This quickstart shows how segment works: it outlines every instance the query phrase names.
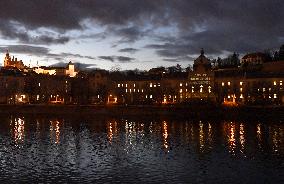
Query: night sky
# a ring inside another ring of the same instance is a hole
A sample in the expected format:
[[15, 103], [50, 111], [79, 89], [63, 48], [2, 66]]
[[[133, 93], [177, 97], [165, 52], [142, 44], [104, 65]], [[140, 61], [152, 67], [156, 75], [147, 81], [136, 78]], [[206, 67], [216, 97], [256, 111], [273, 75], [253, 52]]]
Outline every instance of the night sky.
[[284, 0], [278, 0], [179, 0], [0, 0], [0, 50], [3, 58], [7, 48], [13, 55], [23, 60], [26, 65], [36, 66], [37, 60], [40, 65], [51, 65], [69, 61], [80, 62], [82, 68], [87, 67], [110, 69], [115, 66], [124, 69], [148, 69], [159, 66], [172, 66], [178, 63], [185, 67], [193, 61], [200, 53], [200, 49], [203, 47], [208, 58], [225, 57], [235, 51], [241, 56], [245, 53], [269, 49], [273, 50], [279, 48], [284, 42]]

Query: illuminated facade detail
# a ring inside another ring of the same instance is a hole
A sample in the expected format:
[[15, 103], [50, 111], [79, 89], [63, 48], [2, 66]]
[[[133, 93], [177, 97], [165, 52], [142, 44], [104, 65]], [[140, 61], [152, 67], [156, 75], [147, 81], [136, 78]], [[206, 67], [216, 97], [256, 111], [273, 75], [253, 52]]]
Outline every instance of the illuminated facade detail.
[[224, 84], [226, 83], [222, 82], [222, 86], [226, 85]]
[[66, 75], [64, 76], [74, 77], [76, 76], [78, 72], [75, 71], [75, 65], [70, 61], [67, 65], [66, 67], [47, 67], [43, 66], [39, 67], [36, 67], [32, 70], [38, 74], [53, 75], [60, 75], [62, 76]]
[[11, 58], [9, 53], [7, 49], [6, 55], [4, 61], [4, 68], [9, 67], [14, 67], [22, 70], [22, 69], [26, 68], [25, 67], [22, 61], [23, 60], [19, 60], [19, 62], [16, 57], [15, 59], [13, 55], [13, 58]]

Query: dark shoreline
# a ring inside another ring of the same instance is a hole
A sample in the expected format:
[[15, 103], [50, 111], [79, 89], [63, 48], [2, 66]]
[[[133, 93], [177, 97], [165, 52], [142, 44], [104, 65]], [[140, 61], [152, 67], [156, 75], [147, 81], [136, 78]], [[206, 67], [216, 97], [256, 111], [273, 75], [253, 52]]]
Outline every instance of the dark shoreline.
[[272, 107], [250, 107], [246, 106], [238, 107], [228, 107], [220, 106], [204, 105], [184, 106], [180, 105], [172, 106], [157, 106], [151, 105], [127, 106], [123, 105], [119, 106], [117, 105], [113, 106], [105, 105], [0, 105], [0, 115], [6, 115], [10, 114], [19, 115], [54, 115], [58, 116], [87, 117], [103, 118], [106, 117], [130, 117], [137, 116], [137, 118], [157, 117], [178, 118], [187, 118], [218, 119], [262, 119], [260, 118], [269, 119], [275, 119], [284, 120], [284, 106]]

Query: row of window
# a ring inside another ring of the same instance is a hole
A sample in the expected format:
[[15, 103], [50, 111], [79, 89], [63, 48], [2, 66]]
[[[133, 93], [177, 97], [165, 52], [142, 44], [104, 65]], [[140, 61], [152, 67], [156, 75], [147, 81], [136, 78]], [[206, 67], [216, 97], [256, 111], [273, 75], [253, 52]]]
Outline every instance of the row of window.
[[[272, 95], [270, 95], [267, 97], [271, 99], [272, 97], [276, 99], [277, 98], [277, 94], [275, 93]], [[234, 94], [235, 95], [228, 95], [227, 98], [229, 99], [233, 98], [234, 99], [238, 97]], [[244, 98], [243, 94], [240, 94], [239, 98], [242, 99]], [[250, 96], [249, 95], [249, 97], [250, 97]]]
[[[278, 84], [277, 81], [273, 81], [273, 85], [276, 86]], [[239, 84], [241, 86], [243, 86], [244, 82], [240, 81]], [[279, 85], [282, 86], [283, 84], [283, 82], [281, 81], [279, 81]], [[231, 84], [230, 80], [229, 82], [228, 80], [227, 85], [230, 86]], [[225, 82], [222, 82], [221, 85], [224, 86], [225, 86]]]

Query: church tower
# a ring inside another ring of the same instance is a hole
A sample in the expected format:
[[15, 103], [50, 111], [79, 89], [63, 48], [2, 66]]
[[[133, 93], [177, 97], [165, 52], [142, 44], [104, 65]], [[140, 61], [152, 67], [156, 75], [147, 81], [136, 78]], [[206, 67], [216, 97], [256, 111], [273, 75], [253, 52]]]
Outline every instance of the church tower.
[[4, 67], [6, 67], [10, 65], [11, 59], [10, 54], [9, 56], [9, 52], [7, 49], [6, 55], [4, 59]]

